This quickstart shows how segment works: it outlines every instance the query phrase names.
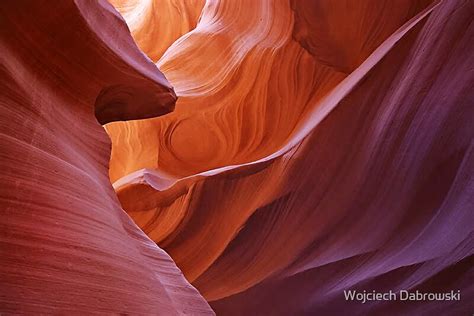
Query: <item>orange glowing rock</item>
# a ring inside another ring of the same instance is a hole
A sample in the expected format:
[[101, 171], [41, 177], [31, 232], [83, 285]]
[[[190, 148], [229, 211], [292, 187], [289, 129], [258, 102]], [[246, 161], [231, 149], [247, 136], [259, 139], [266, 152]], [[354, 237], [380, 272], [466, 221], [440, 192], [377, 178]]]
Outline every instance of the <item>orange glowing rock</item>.
[[[0, 312], [21, 313], [205, 314], [234, 315], [468, 314], [474, 309], [472, 274], [474, 187], [474, 89], [474, 1], [455, 0], [111, 0], [117, 11], [107, 2], [63, 1], [52, 10], [41, 2], [10, 1], [0, 6], [1, 96], [0, 154], [1, 267]], [[387, 292], [403, 290], [429, 292], [461, 291], [461, 301], [434, 301], [420, 302], [380, 301], [364, 304], [344, 299], [344, 290]]]
[[[452, 196], [449, 190], [469, 186], [463, 176], [453, 183], [456, 173], [472, 175], [470, 141], [473, 131], [469, 127], [472, 76], [464, 74], [465, 65], [472, 65], [469, 22], [472, 5], [464, 2], [399, 1], [373, 1], [208, 1], [195, 28], [172, 44], [156, 63], [174, 86], [178, 99], [175, 111], [163, 117], [131, 122], [115, 122], [105, 126], [113, 142], [110, 175], [123, 208], [148, 235], [169, 253], [186, 276], [200, 291], [218, 313], [241, 315], [258, 312], [262, 314], [343, 313], [349, 310], [369, 311], [343, 301], [342, 291], [350, 287], [382, 287], [385, 274], [391, 287], [404, 286], [423, 287], [428, 281], [448, 274], [466, 277], [463, 272], [472, 253], [463, 246], [470, 244], [467, 205], [465, 192]], [[446, 311], [449, 306], [441, 304], [407, 307], [376, 305], [379, 310]], [[406, 266], [432, 263], [437, 267], [420, 269], [418, 279], [391, 277]], [[442, 237], [447, 218], [457, 218], [454, 230], [441, 248], [435, 246]], [[459, 41], [456, 52], [452, 56], [446, 52]], [[460, 304], [460, 310], [469, 311], [469, 304]], [[456, 146], [448, 144], [451, 137], [457, 140]], [[449, 201], [452, 207], [441, 205], [442, 200]], [[458, 261], [457, 270], [449, 270]], [[445, 34], [439, 42], [437, 34]], [[469, 286], [459, 283], [468, 292]], [[443, 103], [436, 102], [443, 95]]]

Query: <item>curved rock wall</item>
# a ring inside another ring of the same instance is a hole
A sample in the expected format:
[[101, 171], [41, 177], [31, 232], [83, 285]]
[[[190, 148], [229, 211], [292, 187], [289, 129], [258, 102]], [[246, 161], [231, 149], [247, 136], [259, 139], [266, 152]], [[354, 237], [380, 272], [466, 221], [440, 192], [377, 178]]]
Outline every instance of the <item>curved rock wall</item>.
[[[457, 314], [474, 308], [467, 298], [474, 290], [467, 280], [472, 277], [473, 183], [472, 128], [473, 108], [473, 52], [472, 2], [466, 1], [328, 1], [206, 1], [196, 28], [176, 40], [156, 63], [175, 87], [178, 99], [174, 113], [158, 118], [106, 125], [113, 144], [110, 175], [123, 207], [143, 230], [171, 255], [188, 279], [198, 288], [218, 314], [329, 314], [387, 312]], [[447, 291], [461, 289], [463, 302], [421, 302], [410, 304], [383, 302], [364, 304], [344, 302], [343, 289]]]
[[[122, 0], [104, 1], [57, 1], [53, 9], [49, 2], [20, 0], [0, 4], [0, 166], [0, 314], [62, 314], [255, 315], [431, 314], [450, 315], [469, 314], [474, 310], [473, 264], [474, 182], [474, 72], [474, 2], [466, 0], [343, 0], [339, 1], [319, 0]], [[386, 292], [404, 290], [430, 292], [461, 291], [461, 301], [380, 301], [364, 303], [345, 301], [343, 291], [349, 290]]]
[[150, 60], [139, 51], [119, 14], [106, 1], [57, 1], [52, 12], [49, 3], [38, 1], [7, 1], [0, 4], [0, 84], [1, 88], [0, 163], [2, 169], [0, 180], [0, 314], [157, 314], [164, 315], [213, 314], [208, 304], [185, 279], [170, 257], [143, 233], [122, 209], [108, 178], [108, 167], [111, 143], [99, 122], [151, 117], [169, 112], [173, 109], [176, 97], [171, 86]]

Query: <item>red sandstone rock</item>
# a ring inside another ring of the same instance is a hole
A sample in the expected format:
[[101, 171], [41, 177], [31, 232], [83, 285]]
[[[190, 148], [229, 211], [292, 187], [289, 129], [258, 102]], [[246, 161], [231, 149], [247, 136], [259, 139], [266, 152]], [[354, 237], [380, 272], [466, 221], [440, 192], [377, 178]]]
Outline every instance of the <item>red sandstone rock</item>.
[[[473, 288], [468, 281], [472, 274], [473, 171], [472, 143], [473, 93], [473, 54], [472, 3], [465, 1], [440, 1], [430, 5], [425, 1], [402, 1], [391, 11], [389, 2], [372, 7], [373, 1], [345, 1], [358, 9], [342, 12], [340, 6], [321, 1], [314, 8], [296, 0], [291, 7], [284, 1], [212, 1], [205, 6], [195, 29], [175, 42], [157, 63], [176, 88], [179, 98], [175, 112], [168, 116], [144, 121], [108, 124], [107, 129], [113, 141], [111, 176], [123, 207], [146, 233], [169, 253], [187, 277], [201, 292], [218, 314], [229, 315], [261, 314], [266, 315], [374, 313], [467, 313], [474, 308], [471, 302]], [[343, 289], [445, 291], [461, 289], [465, 296], [461, 302], [425, 302], [409, 304], [382, 302], [364, 305], [344, 301]], [[322, 25], [320, 14], [325, 16], [328, 28]]]
[[209, 305], [185, 279], [170, 257], [145, 235], [121, 208], [108, 178], [108, 164], [110, 153], [110, 140], [100, 124], [116, 120], [145, 118], [170, 112], [173, 108], [176, 97], [170, 85], [150, 60], [137, 49], [120, 15], [106, 1], [58, 1], [53, 4], [43, 1], [5, 1], [0, 6], [0, 84], [1, 88], [0, 159], [1, 172], [0, 183], [0, 314], [157, 314], [161, 315], [212, 314]]
[[[474, 310], [472, 277], [474, 186], [473, 131], [474, 105], [473, 2], [460, 0], [340, 1], [227, 0], [191, 1], [114, 0], [141, 49], [159, 66], [174, 87], [179, 98], [174, 112], [155, 118], [172, 110], [176, 97], [169, 83], [134, 45], [120, 17], [106, 3], [62, 2], [53, 16], [49, 7], [18, 1], [1, 7], [2, 90], [0, 139], [2, 234], [2, 311], [154, 314], [213, 313], [198, 292], [184, 279], [173, 260], [218, 314], [226, 315], [467, 314]], [[460, 289], [461, 301], [435, 302], [347, 302], [342, 292], [352, 290], [445, 292]], [[120, 207], [106, 177], [110, 142], [94, 118], [94, 113], [112, 138], [110, 177], [126, 215]]]

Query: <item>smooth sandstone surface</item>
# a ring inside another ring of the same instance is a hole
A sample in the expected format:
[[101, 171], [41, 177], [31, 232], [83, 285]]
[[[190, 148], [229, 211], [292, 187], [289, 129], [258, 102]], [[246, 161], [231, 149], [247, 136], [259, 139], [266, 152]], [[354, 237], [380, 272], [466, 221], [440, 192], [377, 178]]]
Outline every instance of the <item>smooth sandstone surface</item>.
[[[57, 2], [17, 0], [0, 3], [0, 306], [0, 314], [261, 315], [464, 315], [474, 311], [473, 261], [474, 195], [474, 2], [467, 0], [156, 0], [62, 1]], [[343, 291], [353, 290], [445, 292], [461, 290], [461, 301], [381, 301], [364, 303], [345, 301]]]
[[109, 2], [113, 4], [127, 22], [131, 32], [138, 46], [155, 62], [162, 56], [168, 47], [180, 37], [195, 28], [205, 2], [205, 0], [127, 0], [110, 0]]
[[[213, 1], [205, 3], [195, 26], [169, 46], [156, 63], [170, 81], [179, 97], [174, 112], [162, 117], [129, 122], [115, 122], [105, 125], [112, 140], [110, 176], [124, 209], [153, 241], [167, 251], [189, 280], [210, 303], [214, 310], [221, 315], [365, 314], [369, 313], [458, 315], [474, 310], [472, 277], [474, 186], [473, 128], [474, 108], [473, 1], [355, 1]], [[380, 290], [462, 291], [462, 302], [379, 302], [364, 304], [344, 301], [343, 289]], [[128, 19], [137, 39], [153, 31], [159, 41], [160, 28], [140, 20], [151, 29], [135, 27], [137, 20]], [[153, 37], [149, 37], [143, 51], [153, 57]], [[188, 13], [201, 6], [181, 0]], [[172, 16], [168, 23], [187, 24], [187, 16], [178, 21]], [[143, 16], [155, 19], [154, 10]]]
[[108, 177], [111, 142], [101, 124], [118, 120], [149, 118], [173, 111], [176, 96], [170, 84], [151, 61], [137, 48], [124, 21], [111, 5], [104, 1], [56, 1], [52, 7], [50, 1], [3, 1], [0, 5], [0, 111], [1, 115], [0, 132], [0, 314], [56, 314], [199, 315], [210, 315], [214, 312], [194, 287], [189, 284], [171, 258], [143, 233], [122, 209]]

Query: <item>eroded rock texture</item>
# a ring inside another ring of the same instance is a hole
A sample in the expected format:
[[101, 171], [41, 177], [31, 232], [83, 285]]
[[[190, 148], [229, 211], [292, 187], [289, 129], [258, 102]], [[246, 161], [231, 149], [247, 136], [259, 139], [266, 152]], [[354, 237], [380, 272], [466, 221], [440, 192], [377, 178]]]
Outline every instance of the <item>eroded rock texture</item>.
[[111, 314], [150, 315], [213, 314], [208, 304], [185, 279], [170, 257], [143, 233], [122, 209], [108, 178], [108, 165], [110, 154], [110, 140], [100, 124], [118, 120], [153, 117], [173, 110], [176, 97], [171, 86], [155, 66], [136, 46], [124, 21], [111, 5], [104, 1], [3, 1], [0, 5], [0, 85], [1, 89], [0, 158], [0, 314]]
[[[474, 2], [467, 0], [307, 0], [111, 0], [119, 13], [106, 1], [15, 1], [0, 3], [0, 109], [1, 115], [0, 134], [0, 313], [174, 315], [193, 314], [250, 315], [340, 315], [348, 314], [461, 315], [473, 312], [474, 134]], [[419, 302], [382, 301], [365, 303], [344, 301], [343, 290], [444, 292], [461, 290], [461, 301]]]
[[[170, 254], [190, 282], [197, 287], [219, 315], [365, 314], [370, 313], [435, 314], [469, 314], [474, 309], [472, 277], [474, 186], [473, 130], [474, 108], [474, 3], [470, 1], [279, 1], [216, 1], [205, 2], [195, 28], [190, 27], [188, 14], [177, 20], [175, 14], [167, 21], [183, 31], [183, 25], [191, 30], [170, 45], [156, 63], [171, 82], [179, 98], [174, 112], [159, 118], [107, 124], [106, 128], [113, 142], [110, 175], [124, 209], [148, 235]], [[445, 291], [462, 290], [461, 302], [379, 302], [363, 304], [344, 301], [344, 289]], [[143, 10], [143, 21], [132, 15], [127, 20], [144, 52], [157, 59], [160, 55], [154, 44], [170, 26], [153, 28], [157, 12], [147, 8], [167, 1], [138, 1], [124, 6], [123, 1], [116, 7], [125, 14]], [[184, 1], [168, 1], [188, 13], [201, 8], [201, 4]]]

